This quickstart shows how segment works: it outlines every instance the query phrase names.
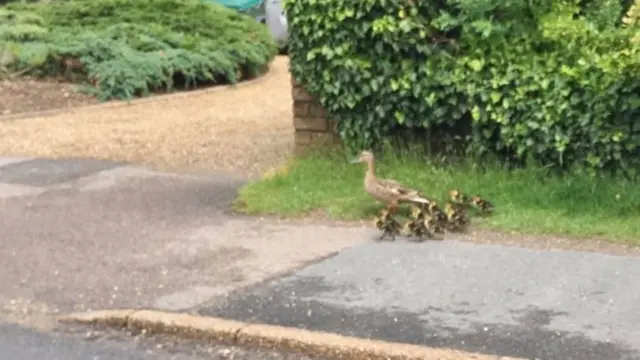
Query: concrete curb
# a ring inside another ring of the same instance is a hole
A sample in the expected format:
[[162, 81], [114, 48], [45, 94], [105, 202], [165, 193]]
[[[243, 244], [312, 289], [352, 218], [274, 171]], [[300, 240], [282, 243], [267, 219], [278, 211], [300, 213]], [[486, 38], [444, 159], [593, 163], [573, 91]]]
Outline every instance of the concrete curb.
[[236, 89], [257, 84], [264, 81], [273, 76], [273, 63], [271, 63], [267, 72], [256, 78], [250, 80], [242, 81], [236, 84], [228, 85], [218, 85], [198, 90], [191, 90], [134, 99], [128, 101], [124, 100], [116, 100], [108, 102], [82, 106], [62, 108], [38, 111], [5, 115], [0, 115], [0, 122], [27, 119], [37, 117], [47, 117], [61, 114], [92, 110], [98, 110], [145, 104], [153, 102], [163, 101], [190, 96], [198, 96], [216, 92]]
[[261, 348], [300, 352], [312, 356], [320, 356], [328, 359], [345, 360], [450, 360], [523, 360], [515, 358], [471, 353], [452, 349], [438, 348], [347, 337], [336, 334], [261, 324], [254, 324], [225, 319], [151, 310], [123, 309], [125, 310], [106, 310], [71, 314], [60, 317], [58, 321], [65, 323], [74, 323], [146, 330], [150, 333], [168, 333], [186, 337], [217, 341], [232, 345], [260, 347]]

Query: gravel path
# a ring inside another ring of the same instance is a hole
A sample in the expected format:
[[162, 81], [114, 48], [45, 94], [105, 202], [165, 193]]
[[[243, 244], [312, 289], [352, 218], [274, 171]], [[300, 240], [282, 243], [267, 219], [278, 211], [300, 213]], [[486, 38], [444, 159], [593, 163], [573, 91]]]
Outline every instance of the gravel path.
[[281, 56], [274, 60], [270, 73], [255, 83], [225, 90], [145, 100], [127, 106], [78, 109], [52, 116], [5, 121], [0, 121], [0, 156], [63, 157], [78, 156], [143, 163], [162, 170], [185, 170], [206, 172], [220, 169], [253, 175], [277, 165], [287, 158], [293, 147], [292, 105], [287, 57]]

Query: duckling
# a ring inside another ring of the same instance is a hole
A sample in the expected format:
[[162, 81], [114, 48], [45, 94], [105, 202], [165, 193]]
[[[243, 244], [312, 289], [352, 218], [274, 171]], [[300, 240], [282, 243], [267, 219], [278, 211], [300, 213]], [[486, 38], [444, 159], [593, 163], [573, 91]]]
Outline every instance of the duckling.
[[410, 217], [403, 225], [403, 233], [408, 237], [418, 237], [421, 242], [425, 236], [432, 237], [425, 225], [425, 221], [424, 220], [427, 215], [424, 208], [413, 205], [410, 206], [411, 212], [409, 216]]
[[464, 194], [460, 191], [456, 189], [452, 189], [449, 191], [449, 195], [451, 200], [454, 204], [465, 204], [465, 205], [469, 203], [469, 197]]
[[385, 237], [389, 236], [391, 237], [391, 241], [395, 241], [395, 237], [400, 234], [400, 230], [401, 226], [391, 215], [388, 209], [384, 208], [380, 210], [380, 216], [376, 216], [375, 219], [374, 224], [378, 229], [382, 231], [382, 235], [378, 239], [379, 241], [384, 239]]
[[494, 208], [493, 204], [488, 201], [483, 199], [480, 196], [476, 195], [471, 198], [471, 204], [478, 209], [483, 216], [491, 214], [493, 212]]
[[465, 232], [470, 222], [470, 221], [463, 207], [459, 205], [455, 205], [451, 203], [447, 203], [445, 210], [448, 219], [447, 224], [447, 230], [454, 232]]
[[411, 206], [410, 204], [410, 213], [409, 218], [415, 220], [419, 220], [423, 219], [425, 215], [427, 215], [428, 210], [424, 203], [419, 205], [421, 206], [417, 206], [412, 204]]
[[424, 220], [420, 219], [409, 219], [404, 223], [402, 231], [404, 235], [410, 238], [417, 237], [419, 242], [424, 241], [424, 237], [430, 238], [432, 234], [429, 231], [425, 226]]
[[439, 208], [437, 202], [433, 199], [426, 207], [426, 213], [432, 217], [440, 226], [445, 226], [445, 223], [446, 225], [448, 219], [446, 214]]
[[[433, 239], [442, 240], [444, 232], [444, 224], [442, 220], [438, 220], [435, 216], [429, 215], [429, 210], [418, 206], [412, 205], [411, 208], [410, 219], [404, 223], [403, 229], [403, 233], [409, 237], [418, 237], [419, 241], [423, 241], [425, 237], [428, 239]], [[437, 204], [434, 203], [431, 208], [432, 213], [443, 216], [446, 222], [446, 215], [437, 208]]]
[[431, 216], [430, 215], [426, 215], [423, 220], [423, 224], [425, 228], [427, 233], [429, 234], [431, 239], [439, 240], [443, 240], [444, 228], [441, 223]]

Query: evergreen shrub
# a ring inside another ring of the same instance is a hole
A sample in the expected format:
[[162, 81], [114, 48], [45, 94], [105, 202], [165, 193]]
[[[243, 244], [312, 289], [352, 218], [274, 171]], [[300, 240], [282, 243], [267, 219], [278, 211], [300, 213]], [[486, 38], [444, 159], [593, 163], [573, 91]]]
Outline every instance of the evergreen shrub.
[[40, 76], [61, 76], [91, 84], [93, 92], [103, 101], [113, 98], [126, 99], [155, 92], [213, 84], [233, 83], [262, 74], [279, 50], [265, 26], [250, 17], [219, 5], [196, 0], [61, 0], [48, 3], [12, 3], [0, 9], [0, 14], [13, 20], [0, 25], [0, 46], [10, 51], [15, 61], [4, 65], [14, 71], [28, 70]]

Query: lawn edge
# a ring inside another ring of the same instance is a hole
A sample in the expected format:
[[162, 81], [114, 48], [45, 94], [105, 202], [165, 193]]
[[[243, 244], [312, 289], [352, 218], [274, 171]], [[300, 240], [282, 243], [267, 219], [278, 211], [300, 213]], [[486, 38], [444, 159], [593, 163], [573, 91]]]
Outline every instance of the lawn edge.
[[103, 310], [69, 314], [58, 317], [58, 322], [70, 324], [101, 325], [111, 327], [144, 330], [150, 333], [159, 333], [172, 334], [176, 336], [223, 342], [227, 344], [276, 350], [297, 352], [312, 356], [321, 356], [327, 359], [346, 360], [384, 360], [471, 360], [520, 360], [515, 358], [486, 355], [444, 348], [438, 348], [350, 337], [324, 332], [311, 331], [302, 329], [244, 322], [214, 317], [208, 317], [179, 313], [140, 309], [121, 309], [119, 310]]

